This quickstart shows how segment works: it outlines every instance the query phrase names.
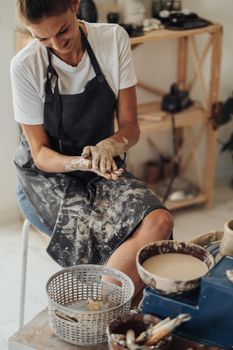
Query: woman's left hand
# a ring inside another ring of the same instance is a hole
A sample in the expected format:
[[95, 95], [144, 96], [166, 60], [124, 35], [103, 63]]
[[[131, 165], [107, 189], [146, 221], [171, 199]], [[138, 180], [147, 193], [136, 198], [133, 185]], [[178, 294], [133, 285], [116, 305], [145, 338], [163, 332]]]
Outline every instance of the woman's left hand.
[[124, 152], [124, 147], [126, 143], [123, 139], [122, 143], [116, 141], [112, 139], [107, 139], [100, 142], [95, 146], [88, 146], [84, 147], [83, 151], [81, 156], [86, 159], [90, 159], [92, 162], [92, 167], [93, 169], [101, 171], [103, 173], [110, 173], [115, 171], [118, 169], [113, 157], [120, 154]]
[[111, 172], [117, 170], [117, 167], [110, 151], [106, 148], [96, 145], [98, 146], [87, 146], [83, 149], [82, 156], [82, 157], [86, 159], [90, 159], [92, 162], [92, 168], [96, 170], [100, 170], [102, 173]]

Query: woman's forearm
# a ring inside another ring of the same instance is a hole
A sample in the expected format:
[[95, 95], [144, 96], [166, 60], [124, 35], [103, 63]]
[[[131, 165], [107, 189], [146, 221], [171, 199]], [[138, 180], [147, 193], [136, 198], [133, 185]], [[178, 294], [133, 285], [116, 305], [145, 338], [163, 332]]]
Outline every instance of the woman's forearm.
[[113, 139], [114, 148], [114, 152], [113, 156], [115, 156], [125, 152], [138, 142], [140, 134], [140, 131], [138, 125], [133, 124], [128, 124], [125, 126], [120, 128], [114, 135], [107, 139], [105, 140], [109, 140], [112, 141]]
[[33, 158], [36, 167], [45, 172], [51, 173], [58, 172], [62, 173], [63, 172], [68, 172], [78, 170], [87, 170], [88, 168], [88, 164], [86, 164], [84, 159], [82, 157], [78, 156], [69, 156], [63, 155], [58, 153], [46, 146], [42, 146], [38, 153]]

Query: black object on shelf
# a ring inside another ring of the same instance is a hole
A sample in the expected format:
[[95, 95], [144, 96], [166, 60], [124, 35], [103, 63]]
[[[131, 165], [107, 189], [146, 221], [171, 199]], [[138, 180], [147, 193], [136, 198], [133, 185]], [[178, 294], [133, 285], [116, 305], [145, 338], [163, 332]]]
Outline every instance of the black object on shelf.
[[119, 21], [119, 13], [117, 12], [109, 12], [107, 15], [107, 19], [108, 23], [118, 23]]
[[88, 22], [97, 22], [98, 20], [98, 15], [97, 8], [94, 1], [92, 0], [80, 0], [79, 10], [77, 14], [77, 18], [81, 20], [84, 20]]
[[175, 30], [187, 30], [205, 27], [211, 24], [211, 22], [205, 19], [201, 18], [196, 14], [195, 13], [191, 13], [188, 15], [182, 14], [184, 13], [171, 13], [168, 18], [166, 22], [167, 23], [164, 23], [166, 29]]
[[189, 96], [189, 95], [188, 91], [182, 90], [180, 90], [178, 86], [176, 83], [172, 84], [170, 88], [170, 92], [163, 97], [161, 106], [163, 110], [168, 112], [175, 113], [187, 108], [192, 105], [192, 102]]
[[126, 31], [128, 33], [129, 37], [136, 37], [144, 35], [144, 33], [143, 26], [131, 24], [120, 24]]

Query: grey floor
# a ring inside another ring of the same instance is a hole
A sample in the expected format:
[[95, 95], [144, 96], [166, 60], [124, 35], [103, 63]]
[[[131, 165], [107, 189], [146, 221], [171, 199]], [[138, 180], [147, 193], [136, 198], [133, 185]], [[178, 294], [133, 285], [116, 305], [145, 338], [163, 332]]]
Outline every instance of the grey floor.
[[[7, 350], [7, 339], [17, 330], [18, 322], [19, 296], [20, 269], [21, 265], [20, 253], [21, 233], [21, 223], [14, 222], [10, 224], [0, 226], [0, 293], [0, 350]], [[218, 229], [222, 230], [225, 221], [233, 218], [233, 191], [227, 182], [216, 185], [214, 205], [212, 209], [206, 209], [202, 207], [187, 208], [174, 213], [175, 221], [174, 238], [178, 240], [188, 240], [199, 234]], [[56, 263], [52, 261], [45, 251], [48, 241], [47, 237], [40, 233], [35, 231], [31, 231], [30, 238], [30, 246], [28, 260], [27, 288], [25, 318], [28, 322], [47, 305], [45, 287], [47, 279], [60, 268]]]

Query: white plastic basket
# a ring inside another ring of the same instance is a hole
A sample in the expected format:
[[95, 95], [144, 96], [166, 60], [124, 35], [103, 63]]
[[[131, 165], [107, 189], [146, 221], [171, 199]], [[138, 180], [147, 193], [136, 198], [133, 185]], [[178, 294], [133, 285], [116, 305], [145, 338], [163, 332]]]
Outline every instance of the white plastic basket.
[[[79, 265], [64, 269], [54, 274], [48, 281], [46, 287], [48, 298], [48, 305], [49, 321], [52, 328], [56, 335], [67, 342], [78, 345], [92, 345], [107, 341], [106, 329], [111, 320], [120, 315], [123, 315], [130, 311], [131, 302], [134, 292], [134, 287], [133, 283], [129, 277], [118, 270], [98, 265]], [[70, 305], [89, 298], [95, 301], [106, 302], [114, 306], [103, 310], [95, 311], [77, 310], [70, 307]]]

